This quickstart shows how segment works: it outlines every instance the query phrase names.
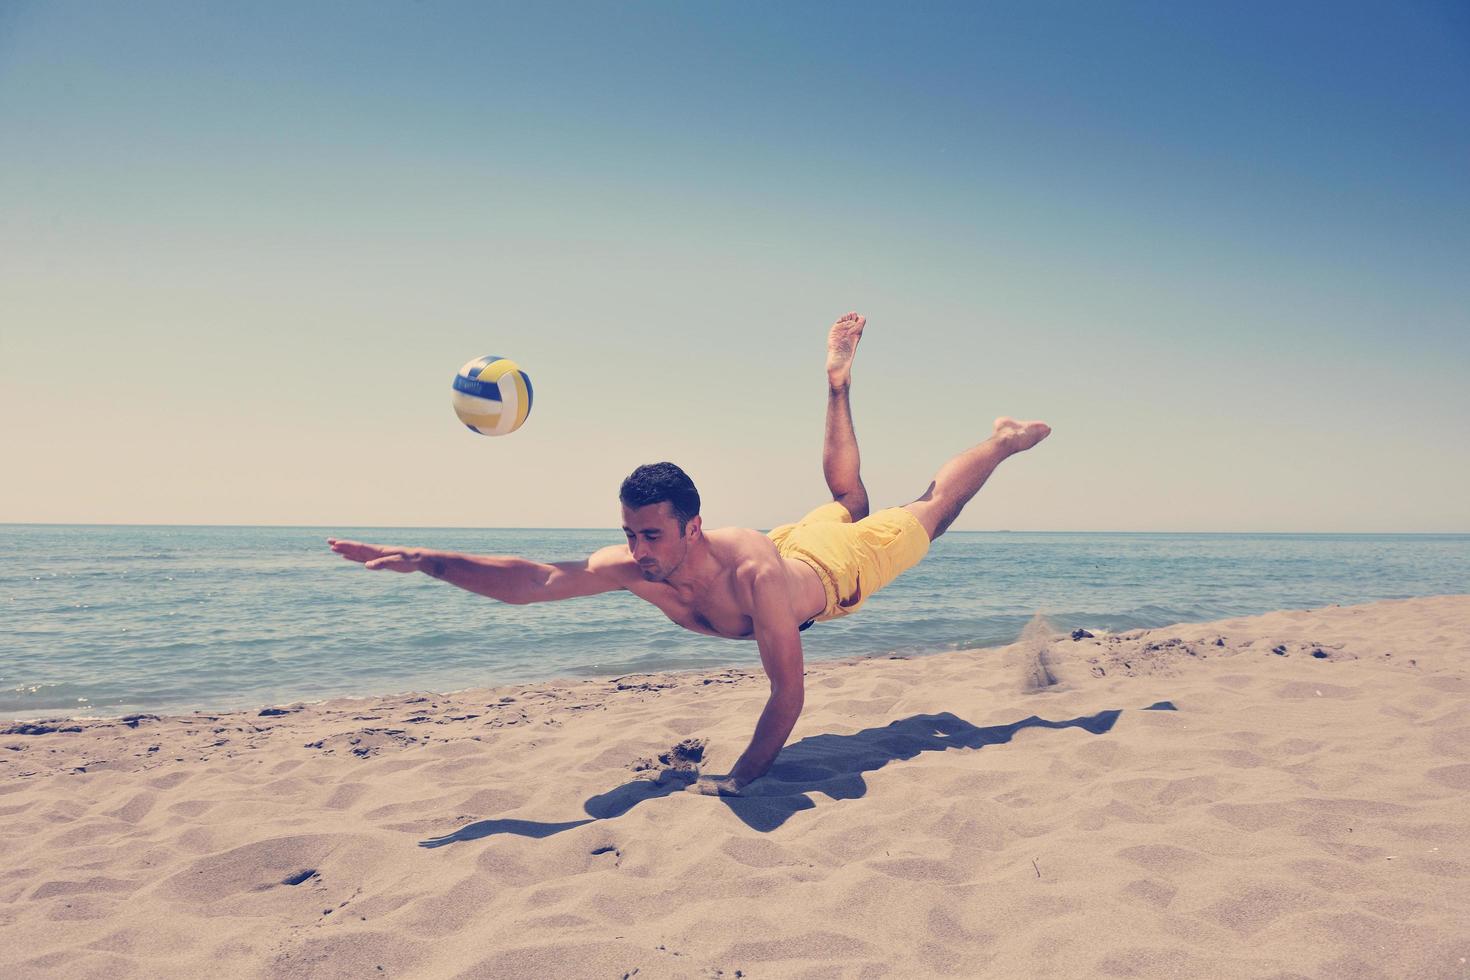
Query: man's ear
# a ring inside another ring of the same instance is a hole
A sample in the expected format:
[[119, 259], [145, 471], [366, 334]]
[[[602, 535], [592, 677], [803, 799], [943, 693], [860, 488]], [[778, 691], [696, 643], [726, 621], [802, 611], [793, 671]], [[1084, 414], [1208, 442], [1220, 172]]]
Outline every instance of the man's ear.
[[702, 515], [696, 515], [690, 519], [686, 526], [686, 536], [697, 537], [702, 533]]

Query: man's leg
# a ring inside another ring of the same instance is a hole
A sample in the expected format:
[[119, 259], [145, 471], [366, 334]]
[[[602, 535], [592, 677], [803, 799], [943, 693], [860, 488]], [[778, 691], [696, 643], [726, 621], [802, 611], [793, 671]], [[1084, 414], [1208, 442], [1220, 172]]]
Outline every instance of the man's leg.
[[923, 496], [904, 507], [915, 515], [933, 540], [949, 527], [999, 464], [1013, 454], [1030, 449], [1049, 435], [1050, 427], [1039, 421], [1020, 422], [1007, 416], [996, 420], [992, 436], [984, 442], [950, 460], [941, 467]]
[[842, 504], [856, 521], [867, 516], [869, 509], [867, 493], [860, 476], [860, 458], [850, 410], [849, 393], [852, 360], [865, 325], [865, 317], [849, 312], [834, 323], [829, 334], [827, 363], [828, 385], [828, 401], [823, 453], [824, 475], [834, 500]]

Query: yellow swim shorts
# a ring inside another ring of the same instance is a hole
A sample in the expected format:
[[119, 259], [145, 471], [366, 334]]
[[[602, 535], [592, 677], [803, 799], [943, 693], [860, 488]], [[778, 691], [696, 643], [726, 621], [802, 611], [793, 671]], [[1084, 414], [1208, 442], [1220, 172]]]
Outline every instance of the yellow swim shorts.
[[815, 568], [824, 583], [827, 606], [815, 619], [821, 622], [847, 615], [857, 610], [868, 597], [918, 563], [926, 554], [931, 542], [923, 526], [911, 512], [899, 506], [878, 511], [855, 523], [844, 506], [834, 500], [811, 511], [798, 522], [774, 528], [768, 534], [783, 557], [796, 558]]

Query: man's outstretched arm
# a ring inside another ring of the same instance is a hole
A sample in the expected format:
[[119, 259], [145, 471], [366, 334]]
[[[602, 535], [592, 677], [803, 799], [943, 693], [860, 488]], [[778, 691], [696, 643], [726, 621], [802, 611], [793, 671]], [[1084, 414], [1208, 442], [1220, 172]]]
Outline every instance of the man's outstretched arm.
[[771, 691], [748, 747], [724, 780], [706, 780], [694, 788], [702, 792], [738, 790], [770, 769], [794, 727], [804, 705], [804, 665], [798, 618], [792, 607], [788, 578], [777, 562], [760, 567], [751, 577], [751, 605], [754, 630], [763, 666], [769, 678]]
[[383, 546], [342, 539], [327, 539], [333, 551], [372, 570], [420, 572], [475, 593], [508, 603], [521, 604], [597, 594], [623, 588], [630, 575], [637, 575], [637, 567], [623, 546], [609, 546], [580, 561], [547, 564], [516, 557], [475, 555], [421, 548]]

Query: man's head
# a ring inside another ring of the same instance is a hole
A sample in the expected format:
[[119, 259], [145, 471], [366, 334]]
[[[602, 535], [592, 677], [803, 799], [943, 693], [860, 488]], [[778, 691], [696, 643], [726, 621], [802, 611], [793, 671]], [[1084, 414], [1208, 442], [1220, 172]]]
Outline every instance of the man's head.
[[698, 492], [691, 480], [677, 465], [666, 462], [638, 466], [622, 483], [619, 494], [622, 507], [623, 527], [630, 551], [639, 564], [642, 573], [648, 581], [663, 581], [683, 564], [691, 542], [699, 539], [701, 533], [700, 500]]

